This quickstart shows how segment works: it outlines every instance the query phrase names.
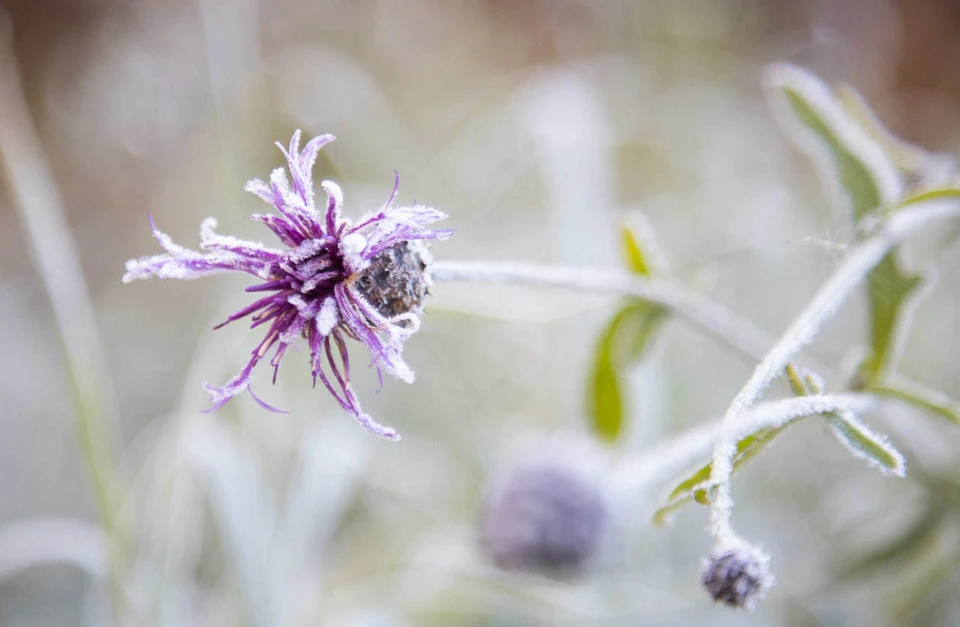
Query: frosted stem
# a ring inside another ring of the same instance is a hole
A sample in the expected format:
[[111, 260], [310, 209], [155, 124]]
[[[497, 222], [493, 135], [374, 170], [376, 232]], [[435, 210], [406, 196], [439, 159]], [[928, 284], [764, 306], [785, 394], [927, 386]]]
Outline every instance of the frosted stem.
[[676, 282], [660, 279], [645, 279], [637, 275], [617, 270], [586, 269], [579, 267], [517, 262], [463, 261], [438, 261], [431, 266], [434, 281], [452, 281], [508, 283], [557, 288], [564, 288], [597, 293], [609, 293], [638, 298], [661, 305], [717, 339], [747, 356], [753, 361], [759, 361], [773, 341], [772, 336], [718, 304], [700, 295], [685, 289]]
[[837, 311], [844, 300], [865, 278], [869, 272], [884, 256], [901, 242], [929, 224], [960, 216], [960, 205], [953, 202], [937, 202], [926, 205], [901, 208], [885, 222], [874, 236], [853, 248], [843, 264], [821, 288], [807, 307], [794, 321], [770, 350], [734, 399], [725, 413], [721, 435], [714, 448], [711, 479], [718, 489], [711, 506], [711, 529], [717, 544], [737, 540], [730, 523], [732, 503], [730, 479], [738, 429], [736, 425], [743, 411], [755, 402], [769, 384], [782, 373], [793, 356], [813, 339], [825, 322]]
[[[708, 455], [711, 449], [719, 440], [725, 427], [724, 421], [719, 419], [686, 431], [645, 451], [627, 457], [620, 465], [616, 473], [616, 490], [625, 495], [634, 495], [687, 469]], [[817, 395], [789, 398], [761, 403], [745, 411], [731, 428], [732, 438], [737, 441], [762, 429], [779, 427], [797, 418], [836, 411], [845, 411], [859, 413], [869, 410], [879, 402], [875, 395], [867, 393]]]
[[0, 116], [0, 162], [14, 196], [14, 203], [29, 244], [31, 256], [51, 304], [64, 357], [70, 391], [74, 398], [81, 449], [90, 473], [101, 520], [109, 540], [108, 557], [111, 562], [111, 582], [115, 602], [121, 600], [117, 565], [120, 534], [117, 518], [117, 480], [109, 426], [117, 417], [112, 389], [93, 308], [76, 249], [55, 184], [46, 164], [22, 91], [11, 44], [10, 24], [4, 15], [0, 15], [0, 100], [3, 104], [3, 112]]

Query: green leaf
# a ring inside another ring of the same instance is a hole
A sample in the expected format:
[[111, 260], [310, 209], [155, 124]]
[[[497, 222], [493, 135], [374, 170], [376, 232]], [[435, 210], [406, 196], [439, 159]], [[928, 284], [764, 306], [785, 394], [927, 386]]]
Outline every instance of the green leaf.
[[834, 434], [848, 449], [854, 456], [863, 460], [883, 473], [900, 477], [904, 477], [906, 473], [905, 461], [902, 455], [887, 441], [885, 437], [872, 431], [851, 414], [844, 412], [832, 412], [826, 416]]
[[[676, 486], [668, 497], [666, 504], [654, 513], [654, 522], [661, 525], [668, 522], [670, 516], [682, 506], [694, 500], [703, 505], [709, 505], [711, 493], [714, 487], [710, 480], [712, 469], [712, 461], [699, 468]], [[738, 442], [733, 461], [733, 468], [734, 472], [758, 456], [778, 436], [791, 424], [800, 418], [798, 418], [779, 427], [763, 429], [742, 439]]]
[[897, 344], [904, 329], [905, 309], [911, 296], [923, 281], [919, 275], [907, 273], [902, 269], [892, 251], [869, 273], [867, 281], [870, 323], [870, 352], [861, 368], [861, 374], [871, 383], [892, 366], [896, 354]]
[[913, 193], [903, 199], [899, 206], [901, 208], [911, 205], [933, 200], [950, 199], [955, 199], [960, 197], [960, 188], [954, 187], [938, 187]]
[[[590, 379], [589, 400], [593, 429], [598, 436], [609, 442], [616, 442], [622, 434], [624, 419], [624, 396], [621, 384], [624, 370], [640, 360], [651, 339], [666, 317], [666, 311], [661, 306], [643, 301], [635, 300], [616, 313], [610, 321], [601, 336], [596, 351]], [[652, 250], [652, 242], [646, 241], [625, 224], [622, 228], [623, 248], [629, 270], [644, 276], [650, 276], [654, 267], [647, 251]]]
[[637, 234], [628, 226], [624, 225], [621, 230], [623, 239], [624, 252], [628, 267], [633, 272], [645, 276], [651, 276], [651, 267], [646, 255], [638, 242]]
[[[767, 82], [783, 115], [786, 129], [792, 133], [797, 143], [820, 167], [821, 173], [831, 185], [839, 186], [847, 200], [854, 221], [859, 224], [867, 216], [881, 209], [894, 209], [895, 203], [904, 204], [951, 194], [952, 188], [932, 190], [906, 201], [901, 200], [902, 179], [894, 164], [894, 156], [909, 167], [919, 167], [923, 152], [891, 136], [855, 91], [842, 87], [837, 95], [818, 78], [802, 69], [779, 65], [768, 70]], [[921, 277], [903, 270], [892, 250], [868, 275], [869, 331], [869, 354], [860, 370], [868, 385], [874, 382], [893, 365], [898, 340], [902, 334], [905, 320], [904, 307], [921, 282]]]
[[593, 429], [598, 436], [610, 442], [618, 441], [623, 429], [624, 401], [621, 385], [621, 378], [625, 369], [639, 360], [653, 335], [665, 317], [665, 312], [660, 307], [639, 301], [625, 307], [615, 314], [602, 334], [596, 350], [590, 381], [590, 411]]
[[902, 400], [920, 408], [942, 416], [956, 425], [960, 425], [960, 403], [938, 390], [923, 385], [899, 375], [886, 378], [878, 384], [870, 387], [872, 392]]
[[797, 121], [820, 142], [829, 155], [831, 162], [829, 168], [825, 168], [840, 186], [846, 197], [854, 219], [857, 222], [882, 205], [885, 199], [876, 175], [866, 164], [864, 159], [853, 152], [839, 139], [839, 133], [828, 124], [811, 100], [806, 98], [796, 87], [783, 86], [782, 91]]

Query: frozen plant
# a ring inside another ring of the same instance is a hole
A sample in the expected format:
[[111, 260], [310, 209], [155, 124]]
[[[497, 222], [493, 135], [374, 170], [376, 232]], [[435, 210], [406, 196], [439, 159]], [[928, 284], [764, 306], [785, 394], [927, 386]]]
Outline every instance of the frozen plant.
[[[827, 189], [848, 210], [857, 226], [858, 240], [848, 251], [845, 260], [780, 337], [775, 340], [722, 307], [684, 289], [656, 263], [651, 243], [629, 228], [623, 229], [626, 273], [509, 262], [457, 262], [436, 264], [435, 279], [507, 282], [619, 294], [625, 300], [601, 335], [589, 380], [591, 428], [598, 437], [614, 444], [620, 439], [628, 412], [618, 381], [624, 371], [642, 357], [651, 337], [671, 315], [682, 318], [738, 350], [757, 364], [753, 373], [730, 404], [721, 421], [693, 429], [647, 453], [626, 458], [615, 478], [623, 494], [674, 472], [711, 446], [713, 459], [696, 467], [680, 480], [654, 518], [661, 522], [682, 505], [695, 501], [710, 508], [710, 530], [716, 543], [702, 582], [713, 599], [748, 610], [773, 582], [765, 552], [737, 536], [732, 527], [732, 476], [798, 420], [820, 415], [846, 450], [888, 476], [903, 477], [907, 471], [904, 457], [883, 434], [876, 433], [854, 413], [870, 409], [881, 399], [892, 396], [960, 424], [960, 405], [940, 392], [908, 380], [896, 372], [897, 359], [926, 276], [909, 267], [899, 255], [900, 244], [925, 229], [960, 217], [960, 181], [953, 163], [898, 140], [883, 128], [852, 87], [831, 87], [804, 69], [782, 64], [768, 67], [764, 81], [774, 114], [799, 148], [812, 157]], [[856, 395], [830, 394], [818, 375], [793, 363], [848, 297], [860, 288], [866, 290], [868, 309], [867, 347], [854, 376], [831, 384]], [[773, 381], [785, 376], [795, 397], [752, 407]]]
[[205, 384], [214, 411], [245, 390], [264, 408], [279, 412], [254, 394], [249, 384], [254, 367], [272, 351], [273, 382], [288, 347], [302, 337], [308, 344], [314, 386], [319, 379], [345, 411], [353, 415], [368, 431], [388, 439], [399, 439], [396, 430], [379, 424], [363, 411], [352, 384], [346, 339], [358, 341], [370, 351], [379, 374], [381, 369], [410, 384], [415, 375], [402, 358], [403, 342], [418, 330], [423, 302], [431, 281], [431, 257], [426, 241], [450, 237], [452, 230], [429, 230], [425, 226], [448, 217], [443, 212], [422, 205], [394, 206], [400, 176], [396, 177], [393, 192], [383, 207], [364, 215], [355, 223], [341, 215], [344, 195], [333, 180], [320, 183], [328, 198], [322, 211], [315, 206], [312, 169], [319, 150], [335, 138], [329, 134], [312, 138], [300, 151], [300, 130], [292, 136], [289, 149], [277, 144], [287, 160], [290, 180], [283, 168], [274, 169], [268, 183], [254, 178], [244, 187], [274, 208], [278, 215], [257, 213], [250, 218], [263, 223], [286, 248], [280, 249], [215, 233], [216, 219], [204, 219], [200, 231], [201, 253], [179, 246], [151, 223], [154, 235], [167, 253], [127, 261], [123, 282], [156, 277], [189, 280], [226, 272], [244, 272], [260, 280], [245, 291], [263, 295], [214, 328], [249, 316], [252, 328], [267, 327], [244, 369], [220, 388]]

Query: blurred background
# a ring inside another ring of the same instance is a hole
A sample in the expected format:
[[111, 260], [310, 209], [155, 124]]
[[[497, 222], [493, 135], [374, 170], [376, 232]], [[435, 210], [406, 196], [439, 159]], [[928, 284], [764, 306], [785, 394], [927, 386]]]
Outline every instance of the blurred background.
[[[960, 3], [948, 0], [421, 1], [7, 0], [0, 6], [0, 150], [21, 169], [0, 182], [0, 626], [123, 625], [960, 625], [960, 437], [945, 424], [908, 408], [868, 417], [908, 455], [909, 479], [886, 479], [849, 457], [817, 421], [804, 422], [737, 478], [737, 528], [771, 552], [778, 585], [752, 615], [713, 606], [699, 586], [700, 559], [710, 550], [705, 508], [691, 504], [669, 529], [654, 527], [648, 518], [670, 485], [604, 504], [605, 531], [585, 573], [559, 579], [498, 569], [480, 520], [513, 461], [531, 449], [574, 467], [602, 490], [613, 464], [677, 432], [721, 415], [753, 364], [679, 321], [669, 322], [629, 381], [628, 436], [615, 447], [593, 446], [584, 409], [587, 375], [598, 334], [618, 301], [531, 288], [444, 284], [435, 286], [419, 333], [405, 346], [417, 383], [377, 382], [375, 372], [358, 367], [353, 380], [369, 413], [404, 434], [399, 444], [365, 434], [322, 390], [310, 388], [305, 353], [289, 354], [276, 387], [260, 372], [258, 393], [290, 415], [267, 414], [245, 396], [209, 416], [200, 382], [221, 383], [236, 372], [255, 341], [241, 323], [213, 333], [211, 326], [246, 302], [243, 277], [121, 285], [124, 261], [158, 251], [146, 215], [182, 245], [195, 247], [200, 220], [216, 215], [224, 232], [268, 242], [269, 233], [246, 218], [264, 206], [242, 186], [282, 163], [273, 141], [287, 142], [294, 129], [338, 136], [317, 162], [316, 180], [333, 177], [344, 187], [347, 214], [355, 217], [387, 200], [398, 169], [401, 203], [428, 203], [448, 213], [457, 235], [433, 247], [437, 259], [514, 259], [608, 268], [621, 264], [617, 228], [637, 211], [644, 212], [674, 275], [774, 334], [785, 328], [843, 256], [854, 235], [848, 216], [828, 202], [809, 163], [780, 136], [762, 98], [759, 74], [766, 63], [785, 59], [859, 88], [893, 132], [933, 150], [954, 153], [960, 142]], [[100, 401], [113, 449], [93, 452], [115, 486], [113, 538], [104, 538], [67, 368], [47, 290], [15, 203], [38, 195], [63, 211], [77, 252], [56, 245], [39, 255], [82, 272], [101, 339], [74, 368], [108, 374]], [[960, 249], [940, 251], [938, 288], [918, 307], [899, 370], [958, 397]], [[852, 299], [807, 352], [840, 371], [865, 336], [863, 299]]]

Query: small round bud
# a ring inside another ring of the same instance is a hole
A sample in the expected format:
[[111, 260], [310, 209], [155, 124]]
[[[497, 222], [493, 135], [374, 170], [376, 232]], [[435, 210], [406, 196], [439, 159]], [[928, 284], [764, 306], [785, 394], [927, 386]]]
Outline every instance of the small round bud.
[[769, 571], [769, 557], [757, 548], [744, 545], [732, 547], [725, 547], [714, 552], [706, 563], [702, 576], [702, 583], [713, 599], [732, 607], [752, 610], [755, 604], [775, 582]]
[[407, 313], [419, 314], [430, 283], [427, 270], [430, 259], [430, 254], [423, 242], [415, 241], [403, 241], [388, 248], [372, 259], [355, 283], [356, 288], [379, 313], [388, 318]]
[[504, 570], [540, 573], [555, 578], [564, 578], [581, 574], [597, 556], [609, 519], [606, 500], [595, 477], [577, 465], [577, 460], [569, 456], [545, 456], [540, 459], [514, 465], [491, 492], [487, 500], [481, 528], [485, 548], [496, 565]]

